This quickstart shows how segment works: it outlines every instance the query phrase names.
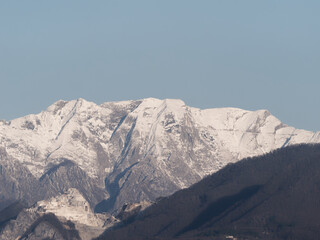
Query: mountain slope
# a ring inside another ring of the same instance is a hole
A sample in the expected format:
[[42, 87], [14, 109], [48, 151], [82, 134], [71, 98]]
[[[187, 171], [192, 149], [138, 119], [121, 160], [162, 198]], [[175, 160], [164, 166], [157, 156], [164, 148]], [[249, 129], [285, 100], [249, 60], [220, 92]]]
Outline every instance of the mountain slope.
[[15, 239], [20, 240], [36, 240], [43, 239], [66, 240], [80, 240], [81, 238], [78, 232], [74, 227], [73, 223], [69, 221], [65, 222], [61, 222], [55, 215], [51, 213], [45, 214], [41, 216], [35, 213], [31, 213], [24, 211], [19, 214], [17, 219], [17, 223], [9, 222], [10, 229], [5, 229], [0, 236], [1, 240]]
[[[0, 239], [44, 239], [46, 235], [49, 239], [76, 239], [89, 240], [100, 235], [104, 230], [108, 224], [112, 224], [117, 220], [106, 214], [94, 214], [90, 207], [89, 203], [81, 194], [77, 189], [71, 188], [64, 193], [54, 197], [38, 202], [31, 207], [23, 210], [18, 203], [0, 212], [0, 216], [4, 215], [0, 221], [0, 231], [1, 229]], [[67, 232], [71, 229], [70, 233]]]
[[[189, 186], [211, 173], [215, 172], [230, 162], [235, 162], [245, 157], [259, 155], [284, 146], [299, 143], [311, 143], [320, 142], [320, 134], [292, 128], [283, 124], [266, 110], [248, 111], [232, 108], [226, 108], [202, 110], [186, 106], [181, 100], [162, 100], [150, 98], [142, 100], [106, 103], [99, 105], [80, 99], [72, 101], [59, 101], [50, 106], [47, 110], [35, 115], [30, 115], [8, 122], [0, 121], [0, 144], [7, 153], [8, 157], [15, 159], [37, 179], [45, 179], [51, 168], [55, 169], [67, 159], [71, 161], [87, 175], [98, 188], [106, 188], [110, 197], [96, 206], [96, 211], [117, 211], [125, 202], [136, 202], [145, 200], [152, 201], [161, 196], [166, 196], [178, 190]], [[92, 203], [96, 202], [101, 196], [92, 197]], [[89, 196], [88, 189], [81, 193]], [[75, 187], [73, 183], [65, 186]], [[71, 180], [70, 176], [66, 178], [67, 182]], [[57, 190], [57, 183], [52, 184]]]
[[259, 157], [249, 158], [228, 166], [189, 188], [180, 191], [167, 198], [161, 200], [143, 212], [136, 220], [129, 224], [107, 232], [98, 239], [210, 239], [226, 239], [226, 236], [233, 236], [239, 239], [318, 239], [320, 235], [319, 205], [320, 193], [319, 187], [320, 179], [320, 144], [315, 145], [307, 145], [293, 146], [275, 151]]
[[14, 158], [10, 157], [4, 149], [0, 147], [0, 211], [6, 207], [19, 200], [27, 204], [33, 203], [39, 199], [44, 198], [45, 194], [38, 181], [30, 172], [27, 168]]

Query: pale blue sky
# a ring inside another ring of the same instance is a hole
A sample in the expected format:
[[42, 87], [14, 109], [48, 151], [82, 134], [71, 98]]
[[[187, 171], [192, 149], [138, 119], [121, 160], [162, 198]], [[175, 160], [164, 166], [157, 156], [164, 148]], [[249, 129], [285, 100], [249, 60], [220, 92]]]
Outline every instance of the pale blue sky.
[[120, 100], [137, 99], [148, 97], [183, 99], [188, 105], [201, 108], [222, 107], [237, 107], [250, 110], [267, 109], [285, 123], [296, 127], [314, 131], [320, 129], [320, 1], [272, 0], [261, 1], [253, 0], [218, 0], [156, 0], [133, 1], [109, 0], [84, 1], [80, 0], [58, 0], [52, 1], [34, 0], [32, 1], [0, 1], [0, 8], [0, 119], [8, 120], [31, 113], [38, 113], [58, 99], [72, 100], [81, 97], [97, 103]]

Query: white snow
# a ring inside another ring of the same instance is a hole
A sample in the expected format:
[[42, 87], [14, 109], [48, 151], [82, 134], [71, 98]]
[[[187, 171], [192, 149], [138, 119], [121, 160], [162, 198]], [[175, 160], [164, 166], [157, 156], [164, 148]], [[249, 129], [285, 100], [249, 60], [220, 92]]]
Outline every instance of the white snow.
[[[4, 123], [0, 124], [0, 146], [6, 147], [8, 154], [22, 162], [36, 177], [40, 177], [51, 163], [58, 163], [62, 157], [68, 158], [76, 163], [93, 178], [98, 178], [100, 173], [112, 171], [114, 163], [121, 154], [121, 145], [117, 146], [110, 139], [118, 122], [113, 122], [113, 115], [117, 113], [121, 117], [126, 110], [128, 116], [117, 130], [121, 141], [125, 143], [125, 138], [132, 125], [133, 120], [136, 119], [136, 124], [134, 130], [133, 145], [138, 147], [140, 152], [146, 156], [150, 154], [159, 159], [166, 159], [168, 152], [177, 151], [184, 153], [193, 151], [196, 159], [192, 160], [186, 160], [186, 164], [200, 176], [204, 176], [217, 170], [229, 162], [239, 160], [244, 157], [262, 154], [281, 147], [290, 139], [288, 145], [300, 143], [311, 143], [320, 142], [320, 132], [315, 133], [297, 129], [282, 124], [280, 120], [273, 116], [267, 110], [250, 111], [234, 108], [216, 108], [203, 110], [186, 106], [182, 100], [169, 99], [161, 100], [153, 98], [149, 98], [136, 101], [111, 102], [100, 105], [81, 99], [70, 101], [61, 100], [49, 106], [47, 110], [35, 115], [30, 115], [13, 120], [10, 125]], [[105, 153], [110, 157], [102, 169], [97, 160], [97, 143], [99, 143]], [[190, 133], [195, 141], [192, 145], [184, 138]], [[130, 106], [140, 101], [140, 105], [131, 111]], [[180, 180], [176, 179], [177, 184], [181, 185]], [[171, 172], [169, 168], [163, 172]], [[219, 164], [216, 162], [219, 157]], [[198, 164], [196, 169], [194, 164]]]
[[[5, 147], [8, 154], [21, 162], [38, 178], [46, 171], [48, 167], [60, 162], [60, 158], [67, 158], [75, 162], [91, 177], [95, 179], [103, 188], [106, 175], [111, 174], [115, 171], [114, 167], [119, 160], [130, 130], [133, 129], [130, 142], [131, 148], [140, 153], [138, 161], [149, 160], [150, 170], [141, 169], [143, 175], [148, 175], [149, 179], [156, 179], [160, 176], [173, 183], [179, 188], [186, 188], [196, 181], [220, 169], [228, 163], [237, 161], [245, 157], [259, 155], [280, 147], [300, 143], [320, 143], [320, 132], [312, 132], [293, 128], [284, 124], [266, 110], [248, 111], [236, 108], [216, 108], [203, 110], [186, 106], [182, 100], [149, 98], [135, 101], [110, 102], [99, 105], [82, 99], [70, 101], [59, 101], [49, 106], [47, 110], [35, 115], [30, 115], [7, 122], [0, 121], [0, 146]], [[67, 193], [48, 200], [40, 201], [36, 207], [72, 221], [101, 229], [104, 219], [92, 212], [87, 202], [76, 189], [70, 189]], [[152, 184], [148, 187], [155, 191], [163, 187]], [[180, 168], [187, 173], [188, 177], [183, 173], [177, 174]]]

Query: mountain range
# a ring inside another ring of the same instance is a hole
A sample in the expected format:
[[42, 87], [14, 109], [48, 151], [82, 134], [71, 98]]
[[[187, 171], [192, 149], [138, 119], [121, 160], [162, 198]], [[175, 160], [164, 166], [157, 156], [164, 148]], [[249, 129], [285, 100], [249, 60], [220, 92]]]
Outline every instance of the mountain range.
[[58, 101], [39, 114], [33, 114], [9, 121], [0, 121], [0, 210], [4, 209], [19, 200], [25, 207], [31, 207], [38, 202], [47, 199], [52, 199], [73, 189], [87, 201], [91, 210], [96, 213], [110, 213], [117, 216], [124, 204], [142, 202], [156, 202], [159, 197], [166, 197], [181, 189], [189, 187], [209, 175], [218, 171], [230, 163], [234, 163], [244, 158], [265, 154], [276, 149], [302, 143], [320, 143], [320, 133], [296, 129], [286, 125], [266, 110], [250, 111], [234, 108], [216, 108], [203, 110], [187, 106], [180, 100], [168, 99], [162, 100], [150, 98], [141, 100], [104, 103], [100, 105], [81, 99], [70, 101]]

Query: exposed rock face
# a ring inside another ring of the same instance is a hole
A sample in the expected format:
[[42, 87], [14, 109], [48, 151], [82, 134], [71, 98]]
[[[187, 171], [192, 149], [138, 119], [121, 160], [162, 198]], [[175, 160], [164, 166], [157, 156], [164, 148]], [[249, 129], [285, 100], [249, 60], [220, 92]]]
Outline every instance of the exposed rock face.
[[40, 213], [53, 213], [58, 217], [62, 217], [73, 222], [76, 222], [95, 227], [102, 227], [106, 221], [106, 217], [101, 214], [94, 214], [91, 209], [89, 204], [86, 200], [77, 189], [71, 188], [64, 194], [62, 194], [47, 200], [40, 201], [28, 211], [32, 211]]
[[93, 209], [95, 205], [106, 197], [105, 191], [101, 188], [97, 187], [94, 180], [87, 176], [87, 174], [80, 167], [70, 160], [65, 159], [59, 164], [54, 166], [41, 176], [40, 181], [41, 185], [46, 189], [46, 198], [50, 197], [55, 196], [59, 193], [63, 193], [72, 188], [76, 188], [85, 198], [89, 203], [89, 208]]
[[74, 224], [71, 222], [61, 222], [55, 215], [51, 213], [43, 215], [40, 215], [36, 212], [24, 211], [19, 214], [17, 219], [10, 222], [1, 233], [0, 238], [2, 240], [9, 240], [13, 239], [22, 240], [36, 240], [43, 239], [66, 240], [79, 240], [81, 239], [78, 232], [74, 227]]
[[[244, 157], [259, 155], [284, 146], [300, 143], [320, 142], [320, 134], [296, 129], [283, 124], [266, 110], [261, 110], [252, 112], [233, 108], [226, 108], [202, 110], [186, 106], [181, 100], [168, 100], [148, 99], [132, 101], [105, 103], [100, 106], [82, 99], [72, 101], [58, 101], [43, 112], [6, 122], [0, 122], [0, 144], [6, 151], [9, 159], [16, 159], [23, 176], [31, 175], [28, 181], [38, 180], [48, 188], [49, 196], [54, 196], [57, 192], [65, 190], [70, 187], [77, 188], [93, 206], [104, 197], [106, 198], [96, 206], [96, 211], [118, 211], [125, 202], [153, 201], [160, 196], [166, 196], [182, 188], [187, 187], [221, 168], [230, 162], [235, 162]], [[1, 197], [17, 199], [29, 195], [22, 190], [16, 195], [7, 191]], [[110, 196], [97, 193], [99, 188], [106, 188]], [[72, 161], [74, 165], [66, 164], [65, 159]], [[28, 183], [29, 188], [35, 184]], [[6, 182], [10, 178], [6, 174]], [[83, 176], [87, 179], [82, 181]]]
[[38, 181], [23, 164], [15, 159], [9, 156], [4, 148], [0, 148], [0, 211], [4, 208], [20, 199], [26, 204], [33, 203], [39, 199], [45, 198], [45, 194]]
[[11, 204], [2, 210], [0, 212], [0, 233], [1, 233], [3, 229], [10, 220], [16, 219], [19, 214], [25, 207], [26, 206], [22, 203], [18, 201], [12, 204]]
[[118, 219], [123, 223], [127, 223], [134, 219], [136, 217], [143, 211], [147, 208], [153, 204], [154, 203], [144, 201], [143, 202], [137, 203], [128, 204], [124, 204], [120, 212], [119, 213], [116, 217]]
[[118, 222], [115, 218], [107, 214], [94, 214], [91, 209], [89, 203], [81, 194], [77, 189], [71, 188], [66, 192], [64, 193], [46, 200], [40, 201], [30, 208], [22, 211], [15, 220], [11, 220], [2, 231], [0, 239], [47, 239], [77, 239], [88, 240], [98, 236], [100, 234], [107, 228]]
[[94, 208], [95, 205], [107, 196], [105, 191], [101, 188], [97, 187], [94, 180], [93, 180], [78, 166], [69, 160], [64, 159], [60, 164], [51, 167], [40, 179], [36, 179], [24, 165], [23, 163], [9, 156], [4, 149], [0, 149], [0, 211], [7, 206], [20, 199], [26, 206], [29, 206], [40, 200], [48, 198], [64, 192], [71, 188], [77, 188], [84, 196], [90, 204], [90, 208]]

